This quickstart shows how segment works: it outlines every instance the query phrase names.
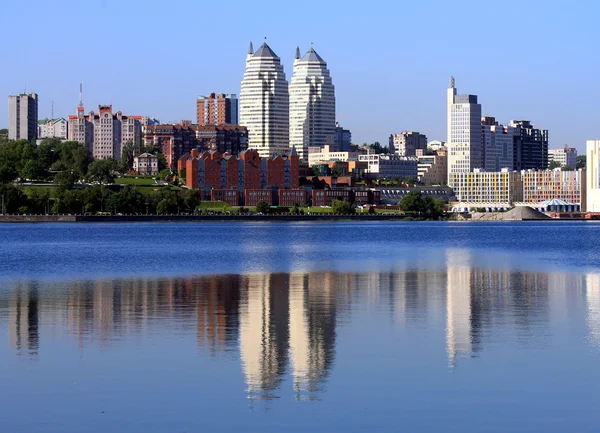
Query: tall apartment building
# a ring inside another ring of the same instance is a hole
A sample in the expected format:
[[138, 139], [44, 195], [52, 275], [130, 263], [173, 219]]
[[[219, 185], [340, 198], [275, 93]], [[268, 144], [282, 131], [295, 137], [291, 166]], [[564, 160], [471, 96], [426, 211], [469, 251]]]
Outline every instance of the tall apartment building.
[[197, 124], [202, 126], [209, 125], [225, 125], [238, 123], [238, 100], [236, 94], [222, 94], [212, 93], [208, 96], [203, 96], [197, 99]]
[[391, 134], [389, 140], [390, 153], [393, 153], [400, 156], [416, 156], [416, 151], [419, 150], [427, 151], [427, 137], [419, 132], [408, 131], [404, 131], [399, 134]]
[[335, 142], [335, 92], [331, 76], [326, 63], [312, 47], [301, 59], [299, 47], [297, 49], [293, 69], [293, 73], [289, 89], [289, 124], [290, 130], [289, 134], [290, 146], [295, 147], [301, 160], [308, 160], [308, 147], [313, 146], [322, 147], [326, 145], [333, 146]]
[[350, 151], [351, 141], [352, 140], [351, 135], [351, 131], [342, 127], [338, 122], [336, 122], [335, 133], [335, 140], [334, 151]]
[[37, 137], [38, 115], [38, 95], [35, 93], [28, 94], [24, 93], [17, 95], [10, 95], [8, 98], [8, 138], [12, 140], [27, 140], [31, 142], [35, 141]]
[[500, 170], [506, 168], [511, 172], [514, 167], [513, 146], [514, 142], [514, 129], [497, 123], [494, 117], [484, 116], [482, 120], [483, 162], [483, 168], [487, 171], [491, 172]]
[[53, 138], [58, 138], [64, 140], [68, 139], [68, 123], [66, 119], [62, 118], [57, 118], [55, 119], [46, 119], [38, 121], [38, 128], [37, 137], [38, 139]]
[[523, 198], [523, 191], [521, 181], [521, 173], [504, 169], [498, 172], [487, 172], [484, 170], [476, 169], [471, 172], [456, 172], [449, 175], [457, 201], [465, 203], [490, 204], [490, 205], [505, 204], [509, 204], [515, 202], [521, 202]]
[[600, 139], [594, 140], [586, 140], [586, 185], [587, 195], [586, 200], [587, 204], [586, 209], [589, 212], [600, 212]]
[[68, 136], [69, 140], [86, 143], [94, 159], [104, 159], [111, 158], [120, 159], [123, 145], [127, 143], [134, 144], [134, 153], [139, 154], [141, 147], [142, 137], [141, 128], [142, 116], [131, 116], [123, 115], [121, 111], [113, 113], [112, 105], [98, 105], [98, 114], [91, 110], [88, 115], [84, 114], [84, 106], [80, 103], [77, 110], [77, 115], [69, 115], [68, 126]]
[[548, 161], [549, 165], [553, 160], [563, 166], [567, 166], [573, 168], [575, 168], [577, 164], [577, 149], [568, 147], [566, 144], [563, 148], [552, 149], [548, 150]]
[[543, 130], [534, 128], [530, 121], [524, 120], [510, 121], [509, 127], [514, 128], [514, 143], [513, 147], [514, 169], [519, 170], [535, 169], [542, 170], [548, 168], [548, 130]]
[[448, 184], [452, 186], [453, 174], [458, 173], [467, 173], [483, 166], [482, 131], [481, 124], [482, 110], [476, 95], [457, 95], [454, 78], [452, 76], [447, 93], [447, 125], [448, 173]]
[[277, 155], [284, 155], [290, 153], [289, 140], [289, 91], [283, 67], [279, 58], [265, 42], [254, 54], [251, 42], [246, 61], [246, 68], [241, 85], [239, 117], [239, 122], [248, 129], [248, 148], [257, 150], [261, 157], [269, 157]]

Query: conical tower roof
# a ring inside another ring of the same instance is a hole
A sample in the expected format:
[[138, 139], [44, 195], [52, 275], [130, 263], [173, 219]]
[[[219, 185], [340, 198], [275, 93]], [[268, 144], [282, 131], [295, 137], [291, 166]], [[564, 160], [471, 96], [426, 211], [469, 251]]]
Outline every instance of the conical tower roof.
[[261, 46], [256, 52], [253, 57], [267, 57], [278, 58], [278, 57], [274, 52], [267, 44], [266, 42], [261, 45]]
[[309, 61], [325, 63], [325, 62], [312, 47], [311, 47], [307, 53], [306, 53], [302, 59], [302, 61]]

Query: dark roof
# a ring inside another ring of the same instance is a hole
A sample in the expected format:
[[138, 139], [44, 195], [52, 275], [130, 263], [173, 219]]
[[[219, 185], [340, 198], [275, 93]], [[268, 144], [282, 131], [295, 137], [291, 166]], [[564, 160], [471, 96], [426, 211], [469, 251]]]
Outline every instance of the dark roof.
[[253, 57], [266, 57], [279, 58], [267, 44], [266, 41], [256, 52]]
[[302, 59], [302, 61], [313, 61], [318, 62], [325, 63], [324, 61], [313, 48], [310, 48], [308, 52], [306, 53]]

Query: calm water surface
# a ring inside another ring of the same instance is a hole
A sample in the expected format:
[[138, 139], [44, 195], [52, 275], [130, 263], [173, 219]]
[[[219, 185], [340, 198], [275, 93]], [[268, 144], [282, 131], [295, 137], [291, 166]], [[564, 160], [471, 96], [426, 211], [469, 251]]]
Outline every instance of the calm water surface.
[[229, 432], [306, 431], [541, 432], [599, 432], [600, 424], [600, 223], [209, 223], [0, 225], [0, 431], [5, 432]]

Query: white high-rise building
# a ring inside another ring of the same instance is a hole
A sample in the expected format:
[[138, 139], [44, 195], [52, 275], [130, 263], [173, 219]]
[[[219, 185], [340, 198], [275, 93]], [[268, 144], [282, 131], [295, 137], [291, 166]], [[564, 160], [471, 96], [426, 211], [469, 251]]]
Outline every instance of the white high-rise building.
[[289, 154], [289, 94], [288, 85], [280, 59], [265, 42], [254, 54], [252, 43], [246, 61], [246, 67], [241, 86], [239, 105], [239, 123], [248, 128], [248, 148], [257, 150], [261, 157]]
[[37, 93], [13, 95], [8, 96], [9, 108], [8, 112], [9, 116], [8, 133], [8, 138], [12, 140], [27, 140], [33, 143], [37, 136], [38, 112], [38, 97]]
[[586, 212], [600, 212], [600, 140], [587, 140], [586, 145], [586, 184], [587, 191], [586, 199], [587, 203]]
[[290, 145], [295, 147], [302, 161], [308, 160], [308, 146], [322, 147], [328, 145], [333, 147], [335, 143], [335, 92], [331, 76], [326, 63], [312, 47], [301, 59], [299, 47], [297, 49], [294, 64], [293, 74], [289, 88], [290, 100], [289, 116], [290, 128]]
[[476, 95], [457, 95], [454, 78], [452, 76], [447, 94], [447, 117], [448, 135], [447, 139], [448, 157], [448, 184], [452, 186], [450, 182], [454, 173], [462, 173], [469, 172], [476, 168], [483, 168], [483, 153], [481, 115], [482, 111]]

